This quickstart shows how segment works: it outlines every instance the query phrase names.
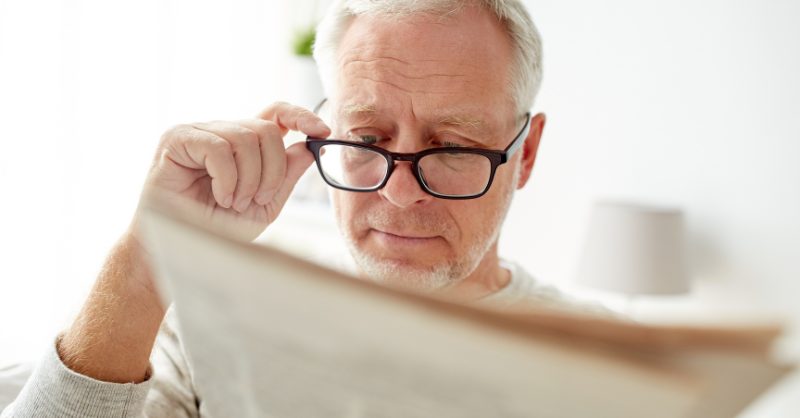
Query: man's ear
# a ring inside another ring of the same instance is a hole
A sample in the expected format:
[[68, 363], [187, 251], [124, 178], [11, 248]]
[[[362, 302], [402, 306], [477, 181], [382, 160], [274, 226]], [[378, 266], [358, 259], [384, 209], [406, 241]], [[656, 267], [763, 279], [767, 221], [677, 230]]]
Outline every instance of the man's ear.
[[528, 182], [533, 168], [546, 120], [546, 116], [541, 112], [532, 117], [530, 131], [522, 146], [522, 157], [520, 163], [520, 172], [519, 181], [517, 185], [517, 189], [521, 189]]

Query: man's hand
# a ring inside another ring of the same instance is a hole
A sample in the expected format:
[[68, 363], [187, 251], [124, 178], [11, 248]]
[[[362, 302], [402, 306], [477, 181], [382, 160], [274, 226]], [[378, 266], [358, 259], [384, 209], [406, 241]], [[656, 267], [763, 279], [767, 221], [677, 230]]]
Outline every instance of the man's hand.
[[[204, 216], [212, 217], [224, 213], [235, 219], [240, 237], [255, 238], [277, 217], [298, 179], [313, 161], [313, 156], [301, 142], [285, 149], [282, 138], [291, 129], [313, 136], [327, 136], [330, 131], [320, 119], [310, 111], [283, 103], [277, 103], [267, 108], [255, 119], [232, 122], [216, 122], [177, 126], [164, 134], [144, 188], [143, 197], [155, 190], [160, 198], [180, 200], [190, 199], [200, 204]], [[110, 255], [79, 315], [60, 341], [58, 351], [65, 364], [75, 371], [100, 380], [114, 382], [139, 382], [145, 379], [150, 355], [165, 309], [154, 288], [147, 256], [138, 239], [138, 224], [134, 218], [130, 232], [125, 234]]]
[[224, 121], [179, 125], [167, 131], [163, 136], [144, 190], [157, 190], [160, 198], [189, 199], [199, 204], [203, 214], [210, 220], [222, 213], [236, 220], [239, 238], [254, 240], [277, 217], [299, 178], [313, 162], [313, 156], [301, 142], [284, 149], [283, 138], [290, 129], [309, 135], [326, 137], [330, 131], [323, 121], [310, 111], [284, 103], [277, 103], [264, 110], [258, 118], [231, 122]]

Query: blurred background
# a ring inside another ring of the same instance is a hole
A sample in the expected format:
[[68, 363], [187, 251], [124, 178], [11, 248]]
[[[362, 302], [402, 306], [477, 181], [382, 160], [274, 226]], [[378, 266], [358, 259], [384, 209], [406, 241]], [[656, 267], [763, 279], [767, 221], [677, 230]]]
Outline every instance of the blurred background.
[[[531, 0], [526, 1], [544, 40], [545, 77], [534, 111], [546, 112], [548, 121], [531, 183], [518, 192], [501, 237], [501, 255], [518, 261], [538, 278], [582, 298], [628, 312], [638, 320], [657, 322], [736, 322], [786, 318], [792, 332], [781, 344], [781, 356], [800, 359], [800, 88], [800, 1], [639, 1]], [[136, 2], [0, 0], [0, 319], [0, 365], [34, 360], [77, 312], [110, 248], [126, 227], [137, 205], [138, 193], [161, 133], [176, 123], [249, 117], [276, 100], [311, 106], [318, 93], [311, 63], [303, 56], [303, 33], [317, 21], [327, 2], [141, 0]], [[575, 283], [593, 204], [608, 199], [679, 208], [684, 215], [690, 260], [691, 291], [680, 296], [638, 296], [632, 305], [618, 294], [588, 288]], [[262, 240], [321, 254], [336, 247], [337, 233], [315, 171], [309, 173], [295, 198]], [[796, 374], [748, 409], [746, 417], [782, 417], [800, 414], [800, 379]]]

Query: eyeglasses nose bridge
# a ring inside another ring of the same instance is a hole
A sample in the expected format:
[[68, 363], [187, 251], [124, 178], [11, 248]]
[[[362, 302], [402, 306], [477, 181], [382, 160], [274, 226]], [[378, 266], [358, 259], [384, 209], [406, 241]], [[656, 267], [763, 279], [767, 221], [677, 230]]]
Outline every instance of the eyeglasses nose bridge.
[[393, 173], [396, 166], [398, 162], [406, 162], [410, 164], [410, 169], [413, 176], [418, 177], [416, 172], [417, 168], [416, 154], [410, 153], [389, 153], [389, 164], [386, 175], [386, 183], [389, 179]]
[[388, 159], [389, 165], [388, 167], [384, 184], [387, 183], [394, 172], [398, 162], [405, 162], [410, 164], [409, 168], [411, 172], [412, 176], [414, 176], [422, 189], [425, 190], [426, 188], [420, 176], [418, 164], [419, 157], [417, 153], [397, 153], [389, 152]]
[[409, 170], [411, 175], [416, 181], [421, 190], [430, 195], [431, 194], [424, 182], [419, 171], [418, 160], [418, 155], [411, 153], [389, 153], [388, 158], [388, 166], [384, 181], [380, 188], [383, 189], [391, 179], [395, 172], [398, 162], [404, 162], [409, 164]]
[[413, 163], [416, 158], [416, 154], [412, 153], [390, 153], [391, 159], [395, 162], [400, 161], [409, 162]]

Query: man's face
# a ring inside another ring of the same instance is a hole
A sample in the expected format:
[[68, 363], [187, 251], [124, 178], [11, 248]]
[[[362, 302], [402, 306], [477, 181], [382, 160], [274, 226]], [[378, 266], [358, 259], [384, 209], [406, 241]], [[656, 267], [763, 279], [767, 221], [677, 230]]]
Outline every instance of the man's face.
[[[512, 61], [511, 44], [499, 23], [489, 13], [471, 8], [458, 15], [447, 18], [420, 16], [393, 18], [360, 16], [353, 21], [340, 44], [336, 95], [331, 98], [333, 137], [373, 143], [394, 152], [413, 153], [427, 148], [455, 145], [504, 150], [521, 127], [523, 121], [516, 111], [508, 82], [509, 67]], [[446, 200], [433, 197], [421, 189], [407, 162], [399, 162], [385, 187], [378, 192], [357, 193], [338, 190], [332, 191], [337, 220], [361, 271], [374, 279], [417, 289], [434, 289], [465, 278], [496, 263], [496, 245], [498, 233], [518, 180], [518, 161], [522, 152], [518, 152], [510, 162], [498, 168], [491, 189], [481, 198], [466, 200]]]

